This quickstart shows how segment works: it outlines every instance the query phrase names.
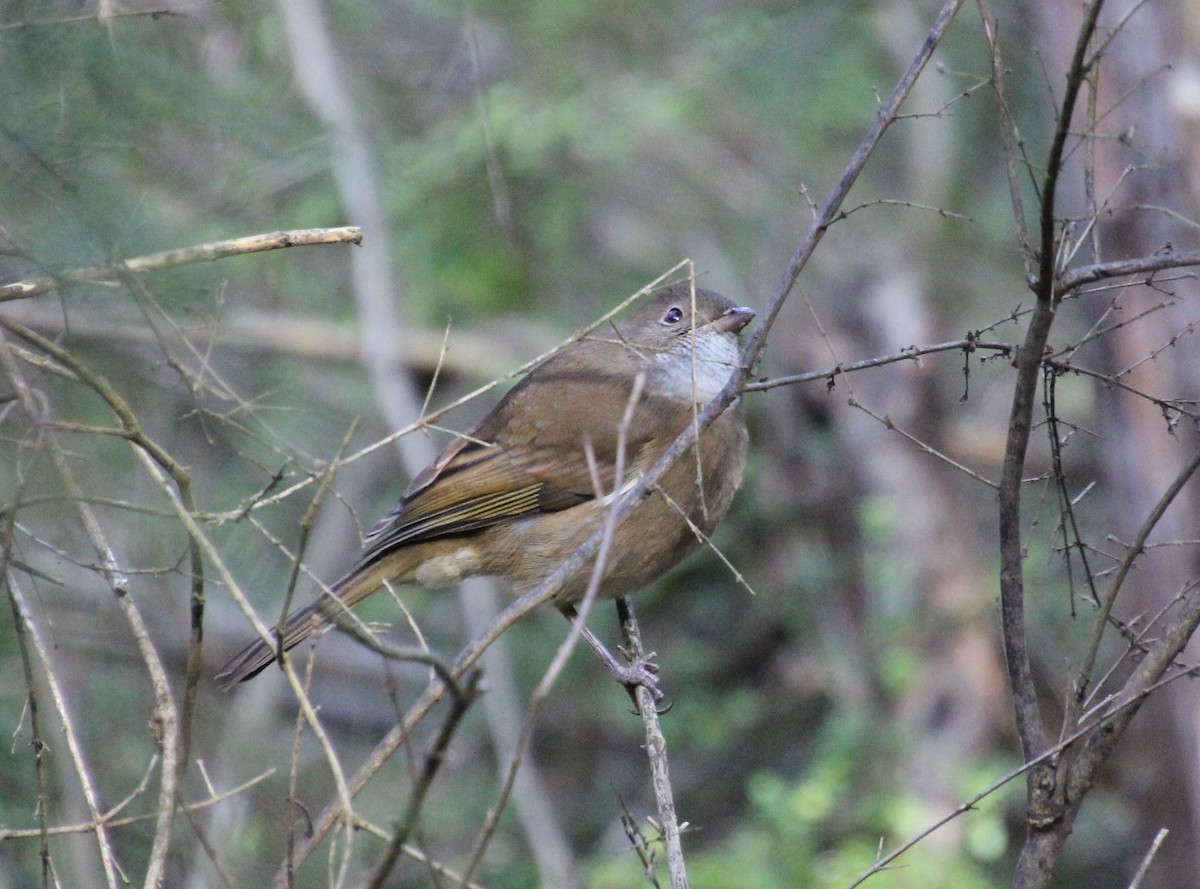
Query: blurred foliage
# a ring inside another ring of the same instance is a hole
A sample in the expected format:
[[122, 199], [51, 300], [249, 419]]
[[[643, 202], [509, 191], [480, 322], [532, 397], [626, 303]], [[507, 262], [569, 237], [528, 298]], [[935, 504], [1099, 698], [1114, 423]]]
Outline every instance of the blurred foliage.
[[[439, 336], [444, 321], [478, 332], [503, 315], [571, 330], [689, 256], [707, 285], [761, 306], [810, 216], [807, 202], [824, 196], [916, 45], [896, 34], [922, 35], [934, 4], [893, 2], [516, 2], [359, 4], [325, 4], [346, 75], [385, 175], [403, 320], [424, 337]], [[844, 886], [877, 858], [1013, 767], [1011, 728], [986, 700], [960, 733], [917, 709], [937, 647], [969, 623], [994, 634], [994, 550], [978, 555], [963, 611], [930, 613], [930, 556], [904, 543], [918, 506], [878, 480], [907, 470], [854, 452], [862, 427], [841, 418], [848, 382], [749, 399], [755, 451], [745, 491], [716, 540], [758, 595], [748, 595], [711, 556], [695, 557], [638, 602], [675, 706], [665, 720], [693, 885], [756, 888]], [[327, 133], [299, 96], [278, 11], [266, 3], [186, 5], [178, 14], [56, 23], [94, 8], [63, 0], [0, 4], [0, 278], [9, 281], [205, 241], [280, 229], [344, 224]], [[203, 511], [236, 510], [258, 492], [317, 472], [360, 416], [352, 450], [386, 435], [361, 368], [277, 352], [203, 354], [237, 398], [192, 387], [153, 340], [71, 333], [72, 317], [90, 312], [128, 324], [218, 331], [248, 309], [350, 325], [356, 317], [344, 248], [303, 248], [169, 272], [127, 289], [80, 285], [41, 300], [65, 317], [63, 340], [91, 367], [108, 375], [153, 436], [193, 470]], [[1024, 297], [990, 96], [974, 90], [989, 73], [978, 23], [964, 12], [913, 104], [927, 115], [899, 122], [849, 201], [934, 203], [966, 218], [879, 204], [848, 217], [831, 234], [776, 331], [766, 370], [795, 371], [908, 346], [907, 330], [879, 332], [870, 292], [893, 267], [920, 267], [922, 336], [945, 338], [1003, 319]], [[5, 427], [0, 492], [50, 500], [23, 509], [19, 556], [63, 585], [39, 580], [36, 601], [50, 621], [78, 726], [111, 805], [138, 786], [154, 751], [144, 721], [149, 691], [82, 536], [56, 519], [62, 491]], [[617, 824], [620, 796], [640, 815], [650, 810], [640, 730], [619, 690], [581, 652], [540, 717], [534, 748], [590, 887], [636, 886], [639, 867]], [[249, 886], [268, 879], [282, 849], [293, 717], [270, 673], [252, 690], [202, 698], [195, 747], [223, 790], [272, 767], [276, 775], [223, 807], [226, 864]], [[184, 537], [122, 441], [64, 435], [93, 497], [122, 551], [179, 678], [186, 639]], [[1019, 781], [917, 847], [869, 885], [982, 888], [1006, 885], [1019, 837]], [[961, 406], [962, 358], [952, 357], [918, 398], [931, 437], [993, 476], [1010, 378], [1007, 363], [972, 364], [972, 396]], [[324, 641], [317, 699], [351, 763], [393, 724], [397, 705], [376, 661], [335, 638]], [[427, 807], [422, 829], [437, 853], [457, 861], [498, 789], [481, 715], [471, 712]], [[406, 482], [388, 451], [341, 470], [307, 556], [317, 576], [332, 577]], [[35, 789], [22, 678], [10, 620], [0, 621], [0, 724], [14, 741], [0, 765], [0, 826], [30, 826]], [[1123, 886], [1137, 817], [1114, 792], [1075, 832], [1081, 849], [1062, 885]], [[277, 613], [290, 562], [243, 518], [210, 526], [223, 555], [268, 618]], [[1032, 602], [1033, 629], [1053, 664], [1080, 639], [1045, 523], [1029, 545], [1040, 588], [1062, 592]], [[1049, 126], [1045, 82], [1008, 8], [1017, 120], [1035, 158]], [[561, 638], [562, 620], [539, 614], [509, 633], [524, 691], [533, 686]], [[507, 813], [484, 870], [488, 886], [530, 886], [535, 876], [514, 816]], [[404, 600], [444, 655], [464, 638], [452, 599], [406, 590]], [[110, 424], [108, 410], [70, 380], [40, 377], [58, 415], [81, 424]], [[991, 521], [992, 497], [955, 476], [929, 503], [969, 500], [973, 510], [955, 525], [969, 549]], [[213, 667], [244, 637], [241, 620], [217, 582], [209, 590]], [[396, 763], [363, 802], [367, 815], [388, 826], [409, 786], [405, 766]], [[5, 841], [0, 884], [36, 885], [36, 843]], [[290, 548], [310, 494], [305, 491], [257, 515]], [[305, 743], [299, 796], [313, 806], [332, 788], [316, 749]], [[54, 820], [83, 820], [66, 767], [54, 760]], [[1064, 407], [1083, 424], [1101, 411], [1091, 388], [1064, 382]], [[860, 387], [881, 400], [908, 388], [908, 368]], [[136, 866], [151, 828], [120, 831], [120, 854]], [[420, 668], [389, 671], [402, 701], [424, 682]], [[173, 877], [213, 874], [199, 855], [173, 862]], [[435, 404], [481, 381], [448, 373]], [[379, 601], [366, 614], [399, 623], [393, 603]], [[424, 871], [408, 863], [402, 885], [424, 885]], [[813, 331], [813, 313], [833, 332], [827, 339]], [[471, 408], [445, 422], [466, 427]]]

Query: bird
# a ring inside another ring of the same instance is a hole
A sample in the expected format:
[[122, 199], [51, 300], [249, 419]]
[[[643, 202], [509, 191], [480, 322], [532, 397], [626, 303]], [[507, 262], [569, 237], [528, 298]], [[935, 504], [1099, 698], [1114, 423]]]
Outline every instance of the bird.
[[[467, 434], [458, 438], [413, 479], [400, 500], [365, 537], [362, 554], [326, 592], [282, 621], [274, 644], [258, 637], [231, 659], [215, 678], [225, 689], [254, 676], [321, 627], [344, 618], [350, 608], [388, 583], [443, 588], [470, 576], [506, 577], [517, 595], [535, 588], [602, 526], [611, 504], [629, 491], [730, 379], [742, 362], [738, 336], [756, 313], [690, 281], [661, 289], [625, 319], [596, 329], [538, 364]], [[701, 545], [728, 510], [744, 476], [749, 438], [740, 398], [712, 422], [615, 529], [599, 588], [599, 597], [620, 598], [649, 585]], [[593, 559], [569, 575], [551, 602], [571, 620], [595, 568]], [[654, 684], [657, 666], [627, 668], [606, 652], [597, 651], [611, 672], [628, 687]], [[615, 478], [620, 456], [625, 464], [623, 478]], [[635, 385], [641, 388], [624, 423]], [[593, 649], [603, 644], [583, 628]]]

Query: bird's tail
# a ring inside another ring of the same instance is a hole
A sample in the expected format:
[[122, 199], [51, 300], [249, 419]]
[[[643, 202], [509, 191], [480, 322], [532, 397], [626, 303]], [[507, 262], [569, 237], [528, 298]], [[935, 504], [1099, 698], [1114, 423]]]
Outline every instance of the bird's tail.
[[[393, 552], [392, 558], [380, 559], [366, 565], [359, 566], [334, 584], [314, 602], [289, 615], [282, 629], [282, 651], [288, 651], [311, 636], [316, 630], [346, 617], [350, 608], [381, 587], [385, 580], [402, 576], [405, 572], [396, 565]], [[253, 677], [275, 661], [279, 647], [278, 641], [267, 642], [260, 638], [248, 645], [227, 663], [215, 677], [218, 686], [223, 690]]]

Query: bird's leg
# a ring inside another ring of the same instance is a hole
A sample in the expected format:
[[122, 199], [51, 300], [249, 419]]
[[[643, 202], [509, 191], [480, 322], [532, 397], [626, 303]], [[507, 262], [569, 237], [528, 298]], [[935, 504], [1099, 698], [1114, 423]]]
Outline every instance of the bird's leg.
[[[662, 700], [664, 694], [660, 689], [658, 683], [659, 667], [648, 656], [628, 665], [622, 663], [609, 651], [601, 640], [585, 625], [581, 625], [580, 630], [582, 637], [614, 678], [624, 686], [636, 705], [636, 686], [643, 686], [649, 691], [656, 702]], [[577, 623], [578, 613], [572, 604], [560, 608], [561, 613], [572, 623]]]

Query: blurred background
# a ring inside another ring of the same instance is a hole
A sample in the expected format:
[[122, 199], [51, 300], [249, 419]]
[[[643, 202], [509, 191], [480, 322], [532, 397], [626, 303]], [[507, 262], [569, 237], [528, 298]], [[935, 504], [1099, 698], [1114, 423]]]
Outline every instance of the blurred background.
[[[358, 418], [348, 454], [415, 420], [442, 357], [431, 408], [514, 369], [687, 258], [702, 285], [761, 308], [805, 230], [941, 5], [927, 0], [680, 2], [482, 2], [0, 2], [0, 284], [212, 240], [292, 228], [362, 225], [365, 245], [283, 249], [0, 304], [0, 314], [40, 331], [109, 379], [154, 439], [191, 471], [208, 535], [267, 623], [277, 619], [291, 563], [311, 487], [249, 514], [243, 507], [322, 470]], [[747, 395], [753, 453], [745, 487], [715, 541], [754, 591], [751, 595], [710, 552], [695, 556], [636, 601], [647, 645], [656, 651], [673, 708], [663, 720], [693, 886], [843, 887], [876, 858], [1020, 764], [998, 628], [995, 490], [914, 444], [917, 439], [987, 480], [998, 480], [1014, 372], [1008, 358], [948, 352], [835, 379]], [[763, 376], [810, 371], [967, 335], [1017, 344], [1028, 305], [985, 41], [975, 4], [966, 4], [898, 123], [889, 132], [770, 334]], [[46, 640], [104, 810], [134, 793], [152, 763], [151, 689], [124, 621], [50, 461], [29, 446], [33, 431], [0, 381], [0, 509], [14, 518], [12, 568]], [[1105, 206], [1089, 261], [1195, 247], [1200, 186], [1200, 11], [1192, 0], [1140, 3], [1097, 79], [1097, 138], [1081, 142], [1064, 183], [1064, 228], [1079, 232], [1089, 186]], [[640, 723], [604, 670], [578, 651], [539, 715], [527, 771], [537, 783], [507, 809], [477, 879], [486, 886], [639, 886], [641, 870], [618, 821], [624, 803], [639, 821], [653, 811]], [[263, 885], [283, 858], [296, 704], [276, 670], [228, 694], [201, 688], [187, 791], [195, 799], [275, 769], [260, 783], [195, 815], [226, 874], [220, 875], [185, 821], [176, 824], [168, 885]], [[1191, 886], [1200, 863], [1197, 692], [1185, 679], [1150, 702], [1079, 819], [1060, 870], [1060, 886], [1125, 887], [1157, 830], [1171, 830], [1143, 886]], [[1055, 406], [1070, 427], [1063, 457], [1094, 571], [1108, 569], [1196, 442], [1189, 420], [1080, 374], [1058, 380]], [[188, 643], [188, 540], [156, 483], [118, 437], [60, 431], [56, 436], [117, 553], [178, 691]], [[1162, 398], [1200, 398], [1195, 282], [1176, 274], [1156, 287], [1109, 289], [1064, 306], [1052, 344], [1089, 340], [1071, 359]], [[512, 675], [489, 663], [490, 695], [515, 694], [515, 710], [472, 708], [427, 802], [420, 842], [437, 859], [460, 865], [498, 788], [496, 755], [567, 628], [549, 612], [530, 617], [505, 636]], [[1036, 430], [1026, 499], [1031, 653], [1052, 726], [1090, 632], [1092, 610], [1065, 559], [1045, 428]], [[1080, 10], [1067, 0], [996, 1], [1011, 106], [1033, 174], [1021, 174], [1029, 218]], [[312, 698], [350, 769], [425, 686], [427, 669], [392, 665], [333, 633], [320, 645]], [[1004, 887], [1023, 834], [1023, 783], [1016, 781], [920, 844], [871, 886]], [[449, 439], [433, 431], [340, 468], [304, 558], [317, 578], [336, 578], [407, 484], [412, 462]], [[34, 826], [38, 790], [13, 619], [0, 618], [0, 782], [0, 886], [38, 886], [38, 840], [3, 835]], [[1157, 612], [1196, 574], [1197, 503], [1186, 495], [1168, 515], [1119, 610], [1123, 620]], [[91, 427], [113, 425], [96, 395], [47, 365], [21, 364], [50, 418]], [[435, 651], [450, 659], [472, 634], [459, 596], [404, 590], [401, 599]], [[50, 825], [89, 820], [50, 708], [43, 706]], [[210, 571], [204, 649], [208, 677], [251, 636], [246, 620]], [[399, 815], [411, 785], [405, 752], [367, 790], [362, 812], [386, 827]], [[70, 834], [51, 843], [63, 885], [99, 883], [95, 840]], [[297, 799], [311, 813], [334, 792], [319, 749], [304, 739]], [[148, 854], [151, 822], [112, 829], [116, 852], [136, 874]], [[396, 602], [383, 596], [363, 610], [401, 645], [414, 638]], [[438, 421], [464, 430], [496, 400], [493, 392]], [[429, 870], [406, 860], [389, 885], [429, 886]], [[611, 606], [601, 605], [590, 623], [615, 640]], [[127, 805], [131, 815], [154, 811], [153, 785]], [[325, 885], [325, 864], [309, 863], [297, 884]], [[495, 608], [487, 589], [465, 598]]]

